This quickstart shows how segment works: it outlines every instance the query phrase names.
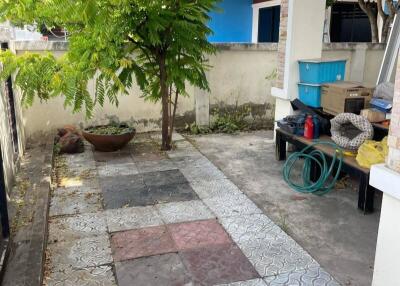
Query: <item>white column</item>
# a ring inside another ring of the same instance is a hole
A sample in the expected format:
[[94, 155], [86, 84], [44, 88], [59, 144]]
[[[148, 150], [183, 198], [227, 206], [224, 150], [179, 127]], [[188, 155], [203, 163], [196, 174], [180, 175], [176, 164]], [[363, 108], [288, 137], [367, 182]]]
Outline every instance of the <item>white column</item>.
[[[285, 46], [284, 58], [279, 59], [280, 64], [284, 66], [283, 82], [283, 86], [279, 87], [273, 87], [271, 91], [272, 95], [277, 97], [276, 106], [275, 119], [280, 119], [291, 113], [290, 100], [297, 98], [298, 94], [297, 84], [299, 81], [299, 75], [298, 60], [303, 59], [310, 59], [321, 58], [322, 54], [323, 36], [326, 2], [325, 0], [288, 0], [288, 11], [286, 35], [280, 31], [280, 40]], [[282, 36], [286, 36], [286, 41], [282, 41]], [[281, 28], [286, 28], [285, 25], [281, 26]]]
[[210, 107], [210, 99], [209, 101], [210, 94], [206, 91], [195, 87], [194, 92], [195, 106], [196, 124], [200, 126], [209, 126], [210, 122], [210, 115], [209, 111]]
[[367, 44], [361, 44], [357, 45], [355, 50], [351, 59], [350, 70], [350, 78], [352, 81], [363, 82], [364, 80], [364, 75], [366, 59]]
[[400, 61], [398, 61], [397, 66], [396, 78], [392, 112], [391, 123], [388, 140], [389, 150], [389, 154], [385, 164], [372, 166], [371, 171], [370, 185], [382, 191], [383, 195], [380, 221], [376, 251], [373, 281], [373, 286], [400, 285], [400, 277], [399, 273], [400, 269]]

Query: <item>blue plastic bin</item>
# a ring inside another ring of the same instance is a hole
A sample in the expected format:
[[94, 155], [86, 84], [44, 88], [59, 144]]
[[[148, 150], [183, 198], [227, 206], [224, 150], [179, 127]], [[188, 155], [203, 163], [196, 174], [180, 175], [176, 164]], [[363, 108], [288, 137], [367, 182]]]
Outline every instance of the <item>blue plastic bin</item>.
[[341, 80], [344, 80], [345, 74], [346, 60], [325, 60], [327, 61], [319, 60], [300, 60], [299, 62], [300, 82], [303, 83], [316, 84], [320, 84], [329, 82], [333, 82]]
[[300, 101], [304, 103], [305, 105], [317, 108], [321, 107], [321, 85], [317, 84], [299, 83], [298, 82], [299, 96]]

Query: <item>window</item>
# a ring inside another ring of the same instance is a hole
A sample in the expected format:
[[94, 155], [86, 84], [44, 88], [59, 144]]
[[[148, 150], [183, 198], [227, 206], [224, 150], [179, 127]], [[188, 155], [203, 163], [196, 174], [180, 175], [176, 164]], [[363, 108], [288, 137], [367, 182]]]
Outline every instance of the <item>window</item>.
[[371, 42], [371, 29], [369, 21], [367, 16], [360, 8], [358, 3], [336, 3], [332, 6], [331, 19], [330, 30], [330, 34], [331, 42]]
[[280, 8], [281, 0], [271, 0], [267, 1], [263, 0], [253, 0], [253, 6], [252, 4], [253, 12], [252, 39], [252, 43], [257, 43], [278, 42], [279, 40], [280, 12]]
[[279, 36], [280, 14], [280, 6], [274, 6], [272, 7], [268, 7], [259, 9], [258, 30], [258, 42], [262, 43], [265, 42], [279, 42]]

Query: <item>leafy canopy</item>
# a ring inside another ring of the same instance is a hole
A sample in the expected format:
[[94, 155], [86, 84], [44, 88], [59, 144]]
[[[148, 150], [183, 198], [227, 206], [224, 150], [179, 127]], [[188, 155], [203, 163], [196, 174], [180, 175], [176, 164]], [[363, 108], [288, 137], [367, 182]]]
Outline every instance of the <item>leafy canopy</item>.
[[[214, 47], [206, 40], [211, 31], [206, 24], [209, 20], [208, 13], [215, 8], [216, 0], [18, 0], [1, 0], [0, 5], [0, 20], [8, 20], [17, 25], [28, 23], [45, 24], [48, 28], [63, 27], [68, 31], [69, 50], [60, 58], [56, 58], [51, 54], [39, 54], [27, 53], [18, 57], [7, 51], [1, 52], [0, 57], [3, 67], [0, 75], [3, 79], [16, 72], [15, 83], [21, 90], [23, 103], [30, 106], [36, 98], [44, 100], [61, 95], [65, 96], [65, 106], [72, 106], [75, 112], [84, 108], [88, 116], [92, 115], [95, 104], [103, 105], [107, 98], [112, 104], [118, 104], [118, 94], [126, 94], [135, 81], [144, 93], [145, 98], [156, 101], [160, 100], [160, 56], [165, 57], [165, 66], [167, 73], [166, 83], [180, 93], [185, 95], [186, 84], [190, 84], [208, 90], [208, 84], [204, 72], [208, 68], [205, 56], [214, 52]], [[87, 89], [88, 81], [94, 78], [96, 83], [96, 91], [94, 96], [90, 95]]]

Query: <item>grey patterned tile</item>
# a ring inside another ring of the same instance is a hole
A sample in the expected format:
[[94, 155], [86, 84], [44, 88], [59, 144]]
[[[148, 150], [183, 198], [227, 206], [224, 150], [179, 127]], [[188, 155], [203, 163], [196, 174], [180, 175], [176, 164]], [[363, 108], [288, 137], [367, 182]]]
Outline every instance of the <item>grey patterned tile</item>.
[[99, 193], [90, 191], [86, 192], [81, 191], [87, 189], [64, 189], [64, 192], [54, 192], [50, 204], [50, 209], [49, 213], [50, 217], [60, 215], [71, 215], [85, 213], [93, 213], [102, 210], [101, 201], [101, 196]]
[[200, 181], [205, 180], [206, 181], [222, 179], [226, 178], [224, 174], [210, 162], [200, 165], [195, 165], [184, 167], [185, 168], [180, 168], [181, 171], [188, 180], [189, 182]]
[[65, 169], [64, 177], [69, 178], [78, 178], [85, 179], [94, 178], [97, 174], [96, 166], [94, 161], [92, 162], [88, 161], [90, 162], [78, 162], [74, 163], [69, 166], [66, 166], [66, 171]]
[[318, 263], [304, 250], [292, 239], [281, 231], [277, 226], [268, 232], [264, 232], [266, 239], [258, 239], [257, 241], [251, 240], [239, 244], [243, 252], [253, 265], [262, 277], [294, 271], [302, 270], [318, 266]]
[[212, 197], [231, 196], [244, 194], [238, 189], [239, 188], [228, 179], [220, 179], [222, 180], [200, 181], [192, 182], [191, 185], [194, 190], [202, 199]]
[[125, 148], [124, 149], [113, 152], [106, 152], [94, 151], [93, 154], [94, 158], [97, 163], [120, 164], [131, 163], [133, 162], [130, 152], [131, 151]]
[[266, 286], [266, 285], [262, 279], [253, 279], [251, 280], [235, 282], [227, 284], [221, 284], [215, 286]]
[[209, 160], [204, 156], [196, 150], [194, 149], [192, 154], [189, 155], [185, 157], [173, 158], [171, 159], [179, 169], [183, 169], [187, 167], [195, 167], [204, 166], [208, 164], [211, 164]]
[[49, 224], [49, 243], [55, 242], [66, 241], [77, 239], [90, 236], [94, 236], [103, 234], [107, 234], [107, 227], [105, 218], [102, 213], [88, 213], [70, 217], [66, 217], [56, 218], [50, 219]]
[[244, 195], [239, 195], [235, 196], [227, 196], [213, 197], [202, 200], [217, 216], [219, 218], [233, 216], [250, 214], [261, 213], [263, 212], [250, 200]]
[[169, 158], [170, 158], [175, 162], [179, 162], [188, 158], [201, 158], [203, 157], [199, 151], [191, 144], [187, 141], [177, 141], [179, 142], [175, 142], [175, 149], [172, 150], [167, 152]]
[[157, 208], [161, 215], [163, 219], [166, 223], [175, 223], [189, 221], [209, 219], [215, 218], [215, 215], [199, 200], [191, 200], [193, 201], [176, 202], [161, 204], [156, 205]]
[[53, 269], [59, 269], [64, 266], [70, 266], [74, 268], [96, 267], [102, 265], [107, 264], [112, 262], [111, 252], [109, 238], [107, 235], [99, 235], [101, 236], [90, 237], [58, 243], [50, 244], [48, 246], [49, 255]]
[[116, 209], [108, 210], [105, 213], [108, 226], [110, 232], [114, 232], [133, 229], [152, 226], [157, 226], [163, 224], [163, 222], [160, 216], [154, 207], [149, 206], [147, 207], [132, 207]]
[[306, 269], [317, 266], [319, 264], [291, 238], [268, 218], [264, 215], [249, 215], [247, 216], [224, 218], [220, 219], [221, 223], [234, 240], [239, 246], [250, 261], [255, 267], [258, 272], [262, 277]]
[[193, 190], [189, 183], [185, 183], [181, 184], [176, 184], [156, 186], [150, 186], [149, 191], [152, 204], [156, 204], [174, 202], [183, 201], [187, 201], [199, 199], [197, 195]]
[[141, 174], [126, 176], [121, 176], [101, 177], [100, 180], [104, 202], [105, 209], [113, 209], [120, 208], [128, 206], [130, 207], [135, 206], [143, 206], [152, 204], [152, 203], [148, 189], [143, 182], [143, 178]]
[[88, 148], [86, 148], [85, 152], [76, 154], [64, 154], [59, 156], [65, 161], [65, 163], [70, 167], [76, 165], [74, 164], [88, 163], [90, 164], [95, 161], [94, 160], [93, 152]]
[[239, 244], [243, 244], [247, 242], [261, 242], [266, 239], [269, 240], [273, 240], [277, 239], [280, 235], [284, 235], [283, 232], [279, 232], [276, 225], [266, 215], [262, 214], [253, 214], [251, 215], [236, 216], [230, 217], [220, 218], [219, 220], [226, 230], [230, 235], [235, 242]]
[[60, 269], [57, 271], [51, 271], [45, 281], [44, 285], [51, 286], [117, 286], [113, 272], [111, 266], [98, 266], [98, 267], [78, 269], [68, 267], [64, 269]]
[[116, 273], [119, 286], [150, 286], [154, 285], [161, 286], [192, 286], [191, 280], [178, 254], [174, 253], [167, 254], [145, 257], [116, 263]]
[[148, 187], [157, 186], [174, 185], [188, 183], [186, 179], [182, 173], [178, 170], [176, 169], [172, 169], [174, 170], [161, 171], [144, 173], [142, 174], [144, 182]]
[[93, 189], [99, 189], [99, 182], [97, 177], [97, 173], [94, 172], [84, 178], [76, 176], [74, 177], [63, 177], [58, 180], [58, 186], [66, 189], [87, 188], [95, 190]]
[[139, 173], [138, 169], [135, 163], [112, 164], [105, 163], [101, 164], [98, 164], [98, 175], [101, 177], [113, 176], [134, 175]]
[[138, 171], [141, 173], [153, 172], [162, 171], [172, 170], [177, 168], [173, 162], [171, 160], [167, 159], [162, 159], [164, 160], [152, 161], [141, 161], [136, 163], [137, 165]]
[[340, 286], [340, 284], [328, 273], [320, 267], [313, 267], [306, 270], [302, 270], [294, 272], [289, 272], [274, 276], [265, 277], [264, 280], [269, 286], [284, 286], [288, 285], [295, 286], [301, 286], [305, 285], [310, 286]]
[[52, 193], [53, 196], [57, 196], [70, 195], [79, 193], [86, 194], [100, 194], [101, 192], [100, 186], [98, 185], [96, 186], [72, 186], [67, 188], [65, 187], [61, 187], [55, 188], [53, 192]]

